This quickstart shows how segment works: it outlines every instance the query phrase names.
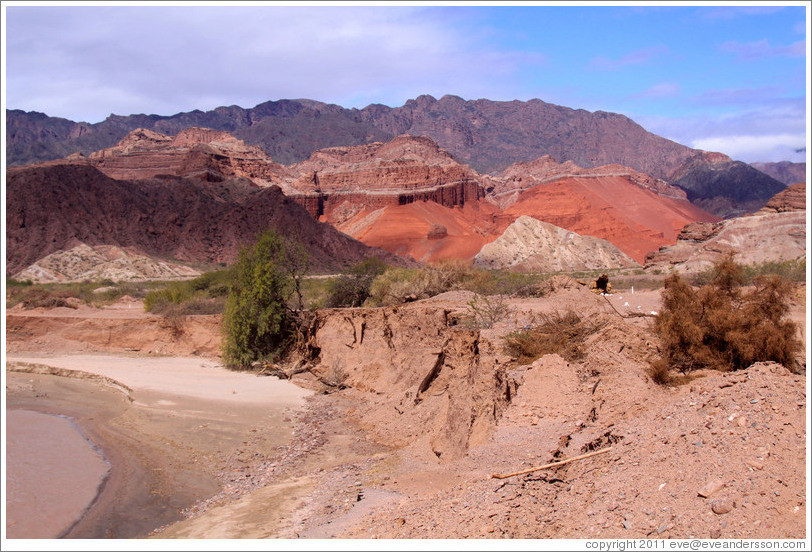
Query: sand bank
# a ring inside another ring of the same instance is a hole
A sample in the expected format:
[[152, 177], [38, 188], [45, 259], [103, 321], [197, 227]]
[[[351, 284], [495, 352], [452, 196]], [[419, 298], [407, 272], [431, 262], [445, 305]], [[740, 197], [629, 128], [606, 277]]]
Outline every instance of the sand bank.
[[[196, 358], [165, 358], [105, 355], [7, 357], [7, 410], [25, 410], [72, 417], [90, 441], [95, 442], [113, 467], [93, 506], [64, 536], [71, 538], [136, 538], [146, 536], [154, 529], [182, 518], [184, 510], [219, 491], [224, 470], [239, 457], [268, 458], [291, 439], [290, 413], [301, 407], [308, 392], [278, 379], [228, 371], [213, 362]], [[8, 517], [33, 516], [29, 504], [16, 503]], [[87, 378], [88, 373], [114, 379], [122, 385], [112, 386], [101, 378]], [[61, 376], [13, 371], [33, 369], [43, 372], [50, 368]], [[27, 425], [14, 430], [25, 441]], [[81, 371], [80, 377], [69, 377], [72, 371]], [[27, 494], [36, 501], [36, 492]], [[21, 538], [35, 535], [15, 534]]]

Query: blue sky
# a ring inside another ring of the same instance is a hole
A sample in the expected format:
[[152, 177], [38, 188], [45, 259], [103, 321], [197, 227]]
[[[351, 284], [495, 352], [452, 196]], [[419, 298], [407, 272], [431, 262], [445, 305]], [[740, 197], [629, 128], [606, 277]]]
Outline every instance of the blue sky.
[[743, 161], [805, 160], [806, 154], [794, 151], [807, 145], [807, 3], [799, 2], [712, 6], [707, 3], [613, 6], [602, 3], [574, 6], [520, 3], [514, 6], [455, 3], [408, 3], [289, 6], [250, 2], [238, 7], [156, 3], [125, 6], [119, 3], [66, 6], [4, 1], [5, 107], [32, 110], [78, 121], [99, 122], [110, 114], [153, 113], [163, 115], [227, 105], [253, 106], [267, 100], [304, 97], [358, 109], [374, 102], [396, 107], [421, 94], [455, 94], [465, 99], [526, 100], [534, 98], [569, 107], [623, 113], [653, 132], [692, 147], [720, 151]]

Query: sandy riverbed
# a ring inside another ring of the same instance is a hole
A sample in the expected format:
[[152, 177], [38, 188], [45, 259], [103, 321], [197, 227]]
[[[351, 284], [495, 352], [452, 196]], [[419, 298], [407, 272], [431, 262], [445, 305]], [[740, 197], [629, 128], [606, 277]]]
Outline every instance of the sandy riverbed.
[[[32, 428], [27, 417], [47, 414], [69, 416], [91, 442], [95, 443], [110, 463], [110, 473], [97, 498], [94, 494], [98, 481], [83, 485], [83, 496], [57, 495], [51, 507], [64, 513], [58, 521], [36, 505], [43, 497], [36, 486], [46, 466], [39, 463], [16, 463], [15, 479], [21, 486], [8, 505], [8, 523], [15, 523], [13, 532], [7, 524], [8, 538], [53, 538], [74, 522], [70, 515], [80, 515], [88, 503], [95, 501], [88, 511], [63, 535], [69, 538], [136, 538], [145, 536], [158, 527], [181, 519], [183, 510], [219, 491], [225, 470], [242, 459], [273, 456], [291, 437], [291, 414], [301, 408], [308, 391], [273, 378], [228, 371], [213, 361], [197, 358], [173, 358], [103, 355], [8, 356], [6, 383], [6, 409], [15, 414], [9, 418], [7, 449], [10, 458], [32, 445], [51, 453], [76, 430], [69, 425], [49, 428], [55, 439], [49, 443], [32, 443]], [[72, 471], [69, 480], [89, 471], [85, 465]], [[24, 528], [38, 526], [38, 532]]]

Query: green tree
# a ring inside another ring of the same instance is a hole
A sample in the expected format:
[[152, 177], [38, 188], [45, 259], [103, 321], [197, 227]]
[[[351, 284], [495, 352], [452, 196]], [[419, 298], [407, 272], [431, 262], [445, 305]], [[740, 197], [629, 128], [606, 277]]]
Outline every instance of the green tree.
[[[300, 289], [299, 282], [307, 267], [306, 255], [302, 248], [287, 242], [273, 228], [261, 233], [255, 246], [241, 248], [237, 263], [231, 268], [232, 276], [223, 316], [223, 361], [227, 367], [244, 369], [261, 360], [278, 357], [288, 345], [295, 329], [296, 319], [295, 311], [289, 307], [288, 302], [292, 294]], [[299, 295], [299, 307], [301, 307], [301, 295]]]

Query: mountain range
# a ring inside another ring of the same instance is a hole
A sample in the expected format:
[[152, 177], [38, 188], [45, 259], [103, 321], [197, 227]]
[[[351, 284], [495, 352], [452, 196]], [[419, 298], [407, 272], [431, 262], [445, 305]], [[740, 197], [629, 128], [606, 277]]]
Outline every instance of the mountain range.
[[586, 169], [609, 164], [619, 164], [679, 186], [687, 192], [690, 201], [721, 217], [740, 215], [763, 204], [784, 187], [783, 183], [751, 166], [723, 155], [692, 149], [649, 132], [624, 115], [564, 107], [537, 100], [500, 102], [483, 99], [467, 101], [449, 94], [438, 99], [425, 94], [394, 108], [374, 103], [362, 109], [349, 109], [308, 99], [269, 101], [248, 109], [236, 106], [220, 107], [206, 112], [198, 110], [169, 116], [149, 115], [112, 115], [100, 123], [75, 122], [35, 112], [7, 110], [7, 164], [18, 165], [61, 158], [76, 152], [86, 154], [113, 146], [138, 127], [172, 136], [189, 127], [201, 127], [225, 131], [268, 154], [274, 161], [286, 165], [304, 162], [315, 150], [385, 142], [404, 134], [429, 137], [459, 162], [483, 174], [494, 174], [518, 162], [527, 162], [548, 154], [559, 163], [570, 161]]
[[[308, 100], [268, 102], [250, 110], [234, 107], [171, 116], [113, 116], [95, 126], [33, 113], [7, 111], [9, 161], [19, 165], [7, 167], [7, 272], [53, 280], [93, 275], [92, 258], [106, 274], [131, 274], [131, 278], [160, 274], [182, 277], [195, 265], [227, 264], [268, 225], [304, 244], [316, 270], [333, 272], [373, 255], [399, 265], [455, 259], [490, 268], [564, 270], [651, 265], [654, 254], [661, 264], [678, 263], [686, 228], [765, 209], [765, 225], [773, 212], [803, 210], [797, 191], [768, 203], [786, 185], [749, 166], [718, 153], [693, 150], [649, 133], [624, 116], [564, 108], [541, 102], [466, 102], [458, 98], [422, 96], [395, 110], [381, 105], [355, 111]], [[797, 166], [764, 164], [763, 168], [790, 179], [798, 177]], [[71, 151], [60, 158], [24, 165], [22, 153], [52, 157]], [[112, 140], [137, 121], [149, 125], [128, 131], [109, 146], [90, 149]], [[211, 126], [185, 126], [200, 119]], [[211, 127], [234, 126], [231, 132]]]

